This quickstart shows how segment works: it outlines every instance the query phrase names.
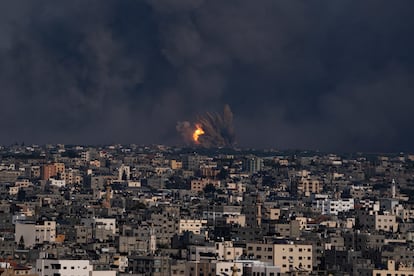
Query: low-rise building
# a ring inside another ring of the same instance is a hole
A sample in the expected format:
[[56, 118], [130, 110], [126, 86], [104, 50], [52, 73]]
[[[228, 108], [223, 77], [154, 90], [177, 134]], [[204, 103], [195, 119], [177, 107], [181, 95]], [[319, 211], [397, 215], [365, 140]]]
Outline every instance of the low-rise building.
[[56, 221], [43, 221], [37, 222], [25, 220], [24, 221], [20, 221], [16, 221], [15, 228], [15, 241], [18, 243], [24, 243], [24, 247], [32, 247], [36, 244], [40, 244], [46, 242], [55, 242], [56, 234]]
[[375, 276], [391, 276], [389, 275], [396, 276], [413, 276], [414, 274], [414, 267], [411, 265], [406, 265], [402, 263], [397, 263], [393, 260], [388, 260], [386, 269], [375, 269], [372, 271], [372, 275]]
[[272, 264], [281, 267], [281, 272], [283, 273], [291, 271], [312, 271], [313, 267], [313, 254], [312, 245], [302, 244], [295, 244], [292, 242], [285, 243], [270, 244], [266, 243], [247, 243], [246, 251], [246, 255], [250, 257], [263, 262]]

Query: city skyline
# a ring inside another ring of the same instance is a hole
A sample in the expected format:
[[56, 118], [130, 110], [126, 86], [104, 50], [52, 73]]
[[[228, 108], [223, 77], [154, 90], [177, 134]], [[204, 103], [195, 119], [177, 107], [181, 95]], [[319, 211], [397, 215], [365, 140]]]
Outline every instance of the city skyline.
[[198, 116], [208, 113], [220, 113], [226, 103], [232, 109], [236, 146], [241, 147], [320, 150], [324, 151], [409, 152], [414, 150], [414, 131], [411, 126], [414, 79], [414, 40], [410, 34], [414, 24], [411, 14], [414, 4], [409, 1], [329, 1], [316, 3], [301, 1], [276, 2], [269, 0], [254, 2], [246, 0], [232, 1], [175, 0], [137, 1], [45, 1], [0, 2], [0, 114], [3, 126], [0, 144], [25, 143], [105, 144], [120, 143], [184, 145], [181, 134], [176, 131], [177, 122], [196, 122]]

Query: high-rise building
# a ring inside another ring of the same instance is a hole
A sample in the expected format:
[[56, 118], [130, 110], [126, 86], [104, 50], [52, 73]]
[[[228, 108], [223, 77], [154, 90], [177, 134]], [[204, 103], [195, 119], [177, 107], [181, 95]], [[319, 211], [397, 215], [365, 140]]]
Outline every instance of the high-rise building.
[[249, 227], [259, 227], [261, 226], [262, 214], [262, 207], [263, 203], [261, 198], [259, 194], [257, 193], [253, 193], [255, 194], [246, 194], [243, 200], [242, 205], [242, 213], [245, 214], [246, 220], [246, 226]]
[[199, 169], [200, 165], [200, 159], [201, 159], [199, 155], [188, 155], [184, 160], [183, 164], [183, 168], [189, 170], [195, 170]]
[[57, 172], [55, 164], [46, 164], [41, 167], [41, 179], [44, 180], [48, 180], [48, 179], [57, 175]]
[[259, 157], [253, 156], [248, 156], [250, 157], [246, 157], [243, 163], [243, 167], [244, 171], [246, 171], [252, 174], [260, 171], [263, 169], [263, 159]]

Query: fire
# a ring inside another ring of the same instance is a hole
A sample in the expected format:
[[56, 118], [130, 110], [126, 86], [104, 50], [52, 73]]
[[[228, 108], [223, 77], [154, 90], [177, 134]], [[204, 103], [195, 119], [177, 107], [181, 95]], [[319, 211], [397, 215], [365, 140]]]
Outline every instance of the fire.
[[205, 133], [203, 129], [202, 129], [200, 124], [196, 124], [195, 126], [196, 128], [193, 133], [193, 139], [195, 143], [199, 143], [199, 136], [203, 135]]

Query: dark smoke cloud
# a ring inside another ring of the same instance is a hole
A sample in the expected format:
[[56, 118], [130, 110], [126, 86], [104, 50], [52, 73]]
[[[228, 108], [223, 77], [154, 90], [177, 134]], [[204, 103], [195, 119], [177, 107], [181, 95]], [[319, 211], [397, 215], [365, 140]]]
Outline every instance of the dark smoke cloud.
[[412, 35], [414, 2], [407, 0], [393, 2], [386, 0], [347, 1], [337, 0], [315, 2], [296, 0], [283, 1], [219, 0], [106, 0], [38, 1], [23, 0], [0, 2], [0, 115], [2, 119], [1, 143], [21, 142], [32, 143], [159, 143], [180, 144], [182, 139], [176, 132], [175, 123], [218, 108], [229, 102], [236, 115], [234, 121], [239, 146], [290, 148], [307, 148], [327, 150], [382, 150], [386, 151], [413, 150], [414, 131], [410, 121], [414, 114], [410, 105], [414, 100], [414, 39]]
[[[178, 122], [176, 129], [181, 135], [187, 145], [195, 145], [207, 148], [216, 147], [233, 147], [236, 141], [235, 136], [235, 132], [233, 124], [233, 114], [228, 104], [224, 106], [223, 114], [206, 112], [206, 114], [197, 116], [197, 121], [192, 124], [188, 121]], [[192, 136], [198, 125], [203, 130], [203, 134], [199, 136], [199, 138], [196, 142]]]

